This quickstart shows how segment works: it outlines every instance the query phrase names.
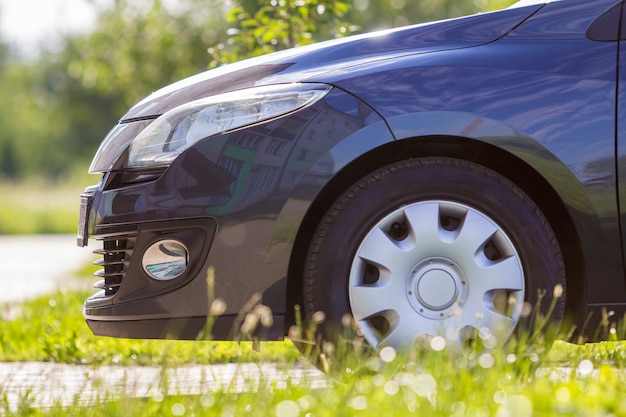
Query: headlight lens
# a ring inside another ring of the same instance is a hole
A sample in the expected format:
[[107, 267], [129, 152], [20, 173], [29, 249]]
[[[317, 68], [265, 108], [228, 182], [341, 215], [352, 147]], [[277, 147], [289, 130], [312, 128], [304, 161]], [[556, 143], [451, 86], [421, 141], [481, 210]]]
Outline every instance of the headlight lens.
[[126, 150], [133, 139], [137, 137], [153, 120], [140, 120], [116, 125], [109, 133], [102, 142], [98, 150], [95, 155], [89, 170], [90, 174], [102, 173], [106, 172], [114, 168], [120, 157]]
[[170, 110], [155, 120], [130, 143], [128, 166], [133, 168], [167, 166], [183, 151], [198, 141], [207, 137], [280, 116], [311, 105], [323, 97], [330, 91], [331, 87], [324, 84], [287, 84], [252, 88], [224, 94], [194, 101]]

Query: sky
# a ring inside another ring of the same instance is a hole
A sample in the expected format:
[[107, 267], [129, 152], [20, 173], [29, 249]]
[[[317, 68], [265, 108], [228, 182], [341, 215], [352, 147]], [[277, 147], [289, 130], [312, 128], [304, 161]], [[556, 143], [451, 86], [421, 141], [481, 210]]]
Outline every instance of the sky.
[[54, 48], [63, 34], [74, 33], [89, 30], [94, 24], [98, 5], [105, 3], [105, 0], [0, 0], [0, 37], [25, 56], [36, 56], [41, 47]]

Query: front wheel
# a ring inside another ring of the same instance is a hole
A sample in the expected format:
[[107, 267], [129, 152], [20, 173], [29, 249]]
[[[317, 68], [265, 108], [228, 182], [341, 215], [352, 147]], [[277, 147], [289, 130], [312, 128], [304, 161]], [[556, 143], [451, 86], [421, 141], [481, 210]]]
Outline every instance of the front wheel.
[[[323, 339], [334, 340], [341, 331], [342, 318], [347, 314], [352, 315], [362, 336], [375, 348], [389, 346], [399, 349], [412, 343], [419, 337], [443, 336], [453, 344], [462, 344], [485, 327], [501, 342], [505, 342], [522, 322], [524, 307], [540, 304], [545, 309], [552, 302], [553, 290], [558, 285], [565, 289], [565, 276], [561, 252], [554, 233], [540, 210], [524, 192], [504, 177], [478, 164], [452, 158], [414, 158], [392, 164], [370, 174], [353, 185], [332, 204], [317, 228], [308, 250], [303, 281], [305, 312], [309, 315], [322, 310], [328, 319], [319, 331]], [[552, 320], [559, 321], [563, 314], [566, 297], [561, 296], [556, 302]], [[545, 298], [539, 303], [538, 292], [545, 290]]]

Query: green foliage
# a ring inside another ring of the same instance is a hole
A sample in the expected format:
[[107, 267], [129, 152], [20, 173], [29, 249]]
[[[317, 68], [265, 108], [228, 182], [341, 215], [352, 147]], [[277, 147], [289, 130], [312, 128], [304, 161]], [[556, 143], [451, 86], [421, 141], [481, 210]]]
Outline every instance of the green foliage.
[[39, 176], [51, 179], [60, 178], [74, 171], [78, 166], [84, 169], [93, 155], [102, 137], [110, 127], [115, 118], [112, 113], [113, 98], [94, 95], [84, 90], [67, 77], [56, 57], [46, 55], [34, 63], [26, 63], [13, 59], [8, 61], [0, 72], [0, 88], [3, 93], [0, 105], [0, 176], [11, 179]]
[[[520, 334], [517, 340], [524, 343], [504, 348], [494, 347], [492, 337], [486, 332], [467, 350], [450, 349], [442, 338], [423, 339], [410, 350], [401, 353], [385, 347], [378, 353], [366, 348], [356, 340], [348, 340], [335, 348], [325, 347], [324, 351], [336, 364], [333, 376], [325, 379], [305, 375], [302, 379], [291, 379], [281, 365], [274, 374], [266, 376], [261, 372], [263, 361], [273, 361], [291, 367], [298, 358], [296, 351], [287, 343], [262, 343], [262, 354], [254, 353], [247, 344], [204, 342], [152, 341], [119, 340], [92, 336], [86, 329], [79, 312], [85, 293], [60, 292], [18, 305], [5, 305], [0, 318], [0, 361], [50, 361], [74, 364], [158, 365], [162, 369], [160, 380], [149, 382], [159, 390], [146, 398], [131, 398], [137, 387], [131, 385], [110, 387], [104, 381], [90, 380], [89, 385], [100, 387], [98, 395], [93, 397], [86, 386], [84, 397], [79, 394], [72, 404], [62, 403], [60, 394], [57, 405], [41, 407], [38, 398], [48, 387], [35, 387], [17, 396], [10, 383], [0, 386], [0, 414], [8, 416], [96, 416], [237, 415], [290, 417], [295, 416], [404, 416], [408, 415], [521, 417], [567, 415], [603, 415], [626, 416], [626, 352], [623, 341], [578, 346], [557, 342], [549, 355], [545, 356], [545, 343], [538, 337]], [[191, 389], [203, 395], [180, 395], [175, 381], [170, 381], [176, 366], [229, 362], [252, 362], [259, 365], [259, 376], [235, 373], [233, 381], [246, 381], [243, 386], [235, 382], [217, 388], [211, 381], [209, 368], [207, 378]]]
[[230, 9], [225, 17], [232, 26], [228, 31], [230, 37], [226, 45], [222, 43], [208, 50], [215, 57], [211, 65], [218, 65], [264, 54], [279, 50], [300, 46], [326, 39], [344, 36], [351, 32], [348, 23], [342, 20], [350, 9], [350, 4], [342, 0], [273, 0], [268, 3], [260, 0], [255, 2], [241, 2]]
[[96, 29], [88, 34], [67, 39], [66, 49], [59, 55], [69, 78], [77, 81], [82, 89], [101, 96], [115, 98], [116, 113], [120, 116], [131, 106], [151, 92], [158, 88], [206, 69], [209, 61], [207, 46], [219, 40], [225, 30], [220, 2], [216, 0], [189, 0], [180, 4], [176, 11], [170, 11], [161, 0], [140, 3], [127, 0], [116, 0], [114, 8], [101, 12]]
[[68, 37], [59, 52], [43, 53], [37, 61], [25, 61], [10, 54], [9, 48], [0, 41], [0, 127], [0, 177], [12, 179], [32, 176], [63, 177], [67, 172], [87, 165], [104, 136], [129, 107], [156, 89], [211, 67], [282, 49], [347, 35], [357, 30], [361, 32], [488, 10], [510, 4], [513, 0], [477, 0], [466, 2], [450, 0], [413, 1], [403, 0], [271, 0], [182, 0], [178, 2], [116, 0], [110, 8], [100, 10], [92, 32]]
[[[132, 398], [136, 389], [131, 381], [120, 389], [100, 382], [100, 391], [96, 398], [88, 395], [75, 397], [73, 405], [63, 404], [42, 408], [37, 408], [37, 392], [27, 391], [12, 409], [7, 393], [0, 401], [0, 413], [9, 416], [142, 416], [179, 416], [183, 415], [284, 417], [307, 416], [327, 417], [356, 416], [396, 416], [419, 415], [448, 417], [475, 416], [519, 417], [566, 415], [573, 416], [626, 416], [626, 376], [623, 369], [581, 357], [568, 368], [548, 366], [526, 366], [524, 361], [532, 356], [533, 346], [528, 346], [529, 352], [508, 353], [481, 346], [464, 354], [436, 347], [432, 344], [405, 354], [398, 354], [392, 350], [382, 350], [379, 354], [343, 356], [339, 372], [332, 377], [321, 380], [319, 376], [307, 376], [298, 380], [292, 379], [279, 368], [275, 375], [263, 376], [260, 365], [258, 375], [237, 371], [232, 381], [248, 381], [243, 384], [227, 383], [216, 389], [209, 379], [191, 387], [198, 395], [184, 395], [178, 391], [168, 372], [176, 370], [165, 364], [159, 381], [150, 381], [158, 390], [144, 398]], [[89, 381], [98, 387], [99, 381]]]
[[470, 1], [436, 0], [422, 1], [400, 0], [381, 1], [373, 0], [353, 0], [353, 9], [346, 19], [353, 25], [358, 27], [360, 31], [370, 31], [376, 29], [395, 27], [466, 15], [503, 8], [513, 4], [516, 0], [476, 0]]
[[[299, 354], [290, 342], [262, 343], [261, 355], [253, 351], [250, 343], [197, 341], [137, 340], [110, 338], [93, 336], [85, 324], [81, 313], [84, 300], [90, 295], [90, 291], [63, 291], [19, 304], [3, 304], [0, 310], [0, 361], [50, 361], [64, 363], [93, 364], [157, 365], [167, 362], [172, 366], [197, 363], [221, 363], [266, 360], [290, 362], [298, 358]], [[626, 346], [624, 342], [613, 341], [584, 345], [576, 345], [558, 342], [548, 355], [543, 340], [534, 336], [530, 338], [522, 332], [517, 337], [517, 345], [508, 347], [504, 355], [513, 354], [515, 358], [515, 369], [530, 372], [539, 360], [549, 364], [574, 364], [584, 359], [591, 359], [598, 364], [609, 364], [622, 368], [626, 368]], [[358, 365], [359, 361], [369, 358], [371, 351], [359, 341], [348, 340], [336, 347], [324, 346], [323, 351], [327, 359], [339, 364], [332, 369], [340, 369]], [[420, 355], [439, 355], [431, 351], [431, 343], [417, 348], [404, 358], [419, 363]], [[470, 356], [477, 360], [481, 353], [500, 354], [488, 347], [491, 341], [487, 335], [484, 343], [476, 345]]]
[[213, 0], [189, 0], [182, 2], [176, 13], [170, 12], [160, 0], [149, 1], [147, 9], [134, 1], [117, 0], [114, 8], [102, 10], [96, 26], [91, 33], [66, 38], [64, 49], [57, 53], [45, 53], [36, 62], [25, 62], [15, 58], [8, 59], [0, 69], [0, 88], [3, 94], [0, 106], [0, 176], [15, 178], [40, 175], [50, 178], [60, 177], [79, 166], [85, 167], [91, 159], [103, 137], [131, 105], [158, 88], [206, 69], [210, 59], [206, 51], [207, 45], [218, 41], [225, 28], [222, 17], [223, 12]]

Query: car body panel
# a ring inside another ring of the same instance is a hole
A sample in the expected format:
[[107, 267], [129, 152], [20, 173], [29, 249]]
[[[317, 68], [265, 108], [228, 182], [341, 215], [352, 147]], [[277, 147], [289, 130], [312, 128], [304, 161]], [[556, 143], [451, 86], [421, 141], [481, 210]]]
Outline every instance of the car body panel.
[[464, 48], [491, 42], [505, 35], [539, 9], [541, 4], [517, 9], [506, 10], [497, 14], [491, 13], [378, 32], [334, 40], [283, 51], [242, 61], [199, 74], [164, 88], [152, 94], [129, 110], [122, 120], [140, 119], [162, 114], [177, 105], [201, 98], [256, 85], [302, 81], [313, 76], [340, 68], [353, 67], [366, 62], [390, 59], [405, 55], [420, 54], [438, 50]]
[[[619, 199], [620, 215], [619, 219], [622, 233], [622, 242], [626, 242], [626, 228], [623, 226], [626, 225], [626, 55], [622, 52], [619, 59], [618, 66], [618, 79], [619, 83], [617, 96], [618, 108], [616, 124], [617, 128], [616, 159], [618, 182], [617, 192]], [[626, 32], [623, 30], [626, 19], [622, 13], [622, 40], [625, 39]], [[620, 50], [623, 51], [626, 46], [624, 40], [620, 41]], [[622, 246], [624, 256], [626, 259], [626, 247]], [[599, 306], [598, 309], [604, 308]]]
[[[614, 162], [616, 73], [614, 63], [617, 58], [617, 43], [601, 43], [582, 39], [572, 40], [568, 49], [562, 41], [537, 45], [531, 41], [526, 50], [515, 40], [509, 41], [508, 37], [496, 43], [467, 50], [453, 51], [421, 57], [394, 59], [393, 66], [376, 63], [361, 69], [367, 75], [360, 79], [358, 70], [348, 76], [341, 74], [329, 81], [355, 93], [383, 115], [388, 122], [395, 137], [401, 139], [439, 135], [446, 135], [478, 139], [504, 149], [527, 163], [543, 176], [560, 195], [574, 217], [585, 253], [595, 253], [586, 265], [588, 276], [596, 276], [596, 285], [589, 285], [588, 299], [593, 302], [623, 300], [626, 293], [622, 284], [617, 289], [613, 283], [622, 281], [622, 261], [617, 249], [621, 246], [615, 192], [616, 180]], [[560, 63], [559, 55], [565, 48], [570, 55], [579, 53], [589, 65], [569, 67]], [[524, 68], [530, 57], [537, 56], [543, 64], [536, 70]], [[504, 50], [515, 50], [515, 56], [506, 56]], [[379, 77], [375, 72], [377, 65], [382, 66]], [[409, 104], [406, 100], [407, 94], [415, 98]], [[515, 49], [511, 48], [508, 42], [516, 42]], [[496, 56], [503, 62], [493, 64]], [[597, 198], [590, 200], [588, 196], [596, 194]], [[437, 55], [444, 55], [440, 63]]]

